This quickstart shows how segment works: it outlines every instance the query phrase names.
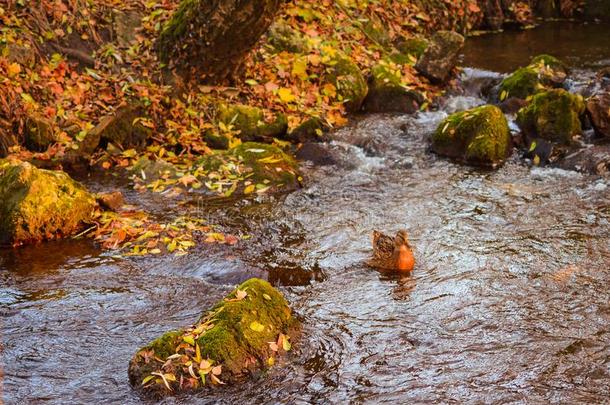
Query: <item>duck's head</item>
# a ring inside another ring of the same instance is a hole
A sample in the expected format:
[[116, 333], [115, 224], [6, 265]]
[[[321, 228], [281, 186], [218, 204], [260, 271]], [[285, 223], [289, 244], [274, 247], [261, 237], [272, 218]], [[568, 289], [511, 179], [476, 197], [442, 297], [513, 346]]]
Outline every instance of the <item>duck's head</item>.
[[394, 240], [395, 241], [395, 245], [396, 247], [405, 246], [409, 246], [408, 235], [407, 231], [403, 229], [398, 231]]

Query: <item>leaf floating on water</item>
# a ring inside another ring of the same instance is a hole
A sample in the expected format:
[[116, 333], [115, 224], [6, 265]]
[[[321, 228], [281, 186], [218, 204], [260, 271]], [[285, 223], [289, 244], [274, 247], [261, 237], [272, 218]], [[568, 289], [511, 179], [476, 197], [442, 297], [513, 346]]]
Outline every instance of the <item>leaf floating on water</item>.
[[260, 323], [256, 321], [253, 321], [250, 325], [250, 329], [251, 329], [257, 332], [261, 332], [264, 331], [265, 327]]

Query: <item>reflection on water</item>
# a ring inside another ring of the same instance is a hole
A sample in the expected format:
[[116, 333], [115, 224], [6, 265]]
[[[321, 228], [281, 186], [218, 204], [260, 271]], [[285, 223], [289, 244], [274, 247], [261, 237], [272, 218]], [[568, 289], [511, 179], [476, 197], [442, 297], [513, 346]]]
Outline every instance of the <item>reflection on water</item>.
[[610, 23], [593, 23], [585, 24], [566, 22], [545, 23], [533, 29], [521, 31], [507, 31], [500, 35], [492, 34], [487, 34], [477, 37], [472, 37], [467, 40], [464, 52], [463, 65], [497, 72], [506, 73], [513, 71], [518, 67], [527, 65], [532, 57], [541, 54], [551, 54], [559, 58], [575, 68], [597, 68], [610, 65]]
[[[235, 247], [207, 246], [182, 258], [114, 259], [100, 254], [89, 242], [66, 241], [0, 253], [2, 328], [3, 389], [5, 402], [142, 403], [127, 384], [127, 363], [138, 347], [165, 331], [188, 324], [237, 283], [251, 276], [266, 277], [282, 288], [304, 324], [303, 338], [286, 362], [244, 386], [222, 389], [215, 398], [191, 397], [168, 399], [163, 403], [296, 403], [521, 402], [602, 403], [610, 390], [610, 234], [610, 180], [557, 169], [525, 167], [516, 157], [495, 173], [459, 166], [426, 153], [426, 137], [446, 114], [442, 111], [409, 117], [372, 116], [336, 133], [332, 144], [324, 146], [339, 156], [339, 166], [305, 167], [309, 186], [288, 196], [235, 203], [233, 207], [209, 206], [205, 214], [228, 229], [253, 236]], [[373, 228], [391, 232], [407, 227], [414, 243], [417, 266], [413, 275], [396, 275], [369, 269], [363, 263], [370, 251], [370, 233]], [[474, 94], [446, 105], [482, 102]], [[164, 215], [180, 212], [171, 204]]]

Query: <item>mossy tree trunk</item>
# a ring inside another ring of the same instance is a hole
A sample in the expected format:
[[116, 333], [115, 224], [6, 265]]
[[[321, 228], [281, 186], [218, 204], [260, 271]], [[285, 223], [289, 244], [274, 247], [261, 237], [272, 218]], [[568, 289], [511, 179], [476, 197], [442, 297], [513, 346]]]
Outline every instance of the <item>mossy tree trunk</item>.
[[281, 4], [281, 0], [182, 0], [177, 11], [162, 29], [157, 46], [161, 60], [184, 77], [202, 82], [216, 84], [233, 78], [248, 53], [270, 26]]

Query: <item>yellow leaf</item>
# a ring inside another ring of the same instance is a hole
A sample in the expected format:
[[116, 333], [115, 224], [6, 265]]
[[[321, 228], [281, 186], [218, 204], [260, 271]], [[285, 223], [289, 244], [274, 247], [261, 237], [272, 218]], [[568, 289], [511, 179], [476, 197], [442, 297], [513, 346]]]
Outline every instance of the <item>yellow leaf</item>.
[[256, 321], [253, 321], [250, 325], [250, 329], [251, 329], [257, 332], [261, 332], [264, 331], [265, 327], [260, 323]]
[[280, 88], [278, 91], [278, 95], [281, 101], [285, 103], [289, 103], [295, 101], [296, 99], [295, 95], [292, 92], [289, 88]]
[[21, 72], [21, 66], [17, 63], [13, 63], [8, 66], [8, 76], [12, 78], [13, 77], [17, 75]]
[[252, 184], [245, 187], [244, 192], [245, 195], [250, 194], [255, 191], [255, 186], [256, 185]]

